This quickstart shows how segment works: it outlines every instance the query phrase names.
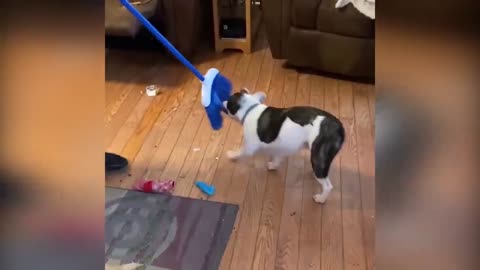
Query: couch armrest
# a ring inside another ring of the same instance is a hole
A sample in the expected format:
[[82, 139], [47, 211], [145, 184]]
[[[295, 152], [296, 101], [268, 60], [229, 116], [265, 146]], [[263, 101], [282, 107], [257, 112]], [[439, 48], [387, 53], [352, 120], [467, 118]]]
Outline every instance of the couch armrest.
[[[105, 0], [105, 31], [106, 35], [114, 36], [118, 36], [135, 37], [142, 27], [141, 23], [121, 4], [120, 0]], [[158, 10], [158, 0], [145, 0], [140, 4], [134, 6], [140, 13], [148, 19], [154, 17]]]
[[263, 16], [265, 24], [266, 32], [272, 55], [275, 58], [286, 58], [287, 44], [288, 36], [291, 18], [291, 5], [292, 0], [262, 0], [262, 4]]

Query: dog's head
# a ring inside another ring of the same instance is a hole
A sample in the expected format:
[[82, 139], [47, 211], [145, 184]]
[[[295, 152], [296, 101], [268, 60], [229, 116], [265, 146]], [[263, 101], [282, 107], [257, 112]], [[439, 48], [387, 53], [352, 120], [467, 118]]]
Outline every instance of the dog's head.
[[250, 93], [249, 89], [243, 88], [238, 92], [234, 93], [228, 100], [223, 103], [225, 109], [225, 113], [230, 116], [238, 120], [242, 118], [246, 111], [252, 106], [256, 104], [263, 103], [267, 95], [263, 92]]

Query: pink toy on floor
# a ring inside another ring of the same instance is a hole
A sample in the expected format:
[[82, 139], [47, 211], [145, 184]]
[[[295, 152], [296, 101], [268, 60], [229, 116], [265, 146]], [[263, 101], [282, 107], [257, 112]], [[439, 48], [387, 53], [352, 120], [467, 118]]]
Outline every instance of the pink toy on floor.
[[161, 181], [147, 180], [139, 180], [134, 184], [133, 188], [136, 190], [145, 192], [150, 193], [167, 193], [171, 194], [173, 191], [175, 186], [175, 182], [172, 180]]

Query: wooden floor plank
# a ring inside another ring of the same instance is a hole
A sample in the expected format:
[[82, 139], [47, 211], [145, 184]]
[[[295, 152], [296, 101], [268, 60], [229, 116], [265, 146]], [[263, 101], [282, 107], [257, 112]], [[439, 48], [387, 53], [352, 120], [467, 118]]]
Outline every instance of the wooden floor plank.
[[109, 147], [131, 113], [142, 97], [145, 97], [145, 86], [152, 84], [152, 82], [161, 82], [160, 87], [166, 82], [167, 76], [172, 73], [167, 72], [173, 62], [164, 58], [160, 53], [146, 55], [142, 53], [132, 53], [128, 51], [113, 50], [108, 53], [106, 58], [105, 89], [107, 93], [113, 88], [118, 90], [120, 95], [106, 105], [104, 121], [106, 131], [105, 142], [105, 148]]
[[[144, 95], [137, 106], [145, 104], [146, 109], [140, 111], [136, 118], [130, 123], [128, 119], [120, 130], [119, 134], [124, 136], [117, 136], [108, 150], [120, 154], [126, 149], [130, 149], [137, 146], [140, 147], [151, 128], [155, 123], [158, 117], [161, 113], [165, 103], [171, 93], [169, 92], [152, 98]], [[178, 73], [178, 66], [165, 70], [166, 76], [165, 80], [167, 80], [171, 84], [175, 82], [179, 77], [174, 75]], [[125, 156], [129, 160], [133, 160], [134, 156]], [[168, 87], [163, 85], [162, 90]]]
[[[227, 254], [222, 261], [222, 269], [226, 269], [226, 265], [228, 261], [228, 253], [232, 253], [231, 259], [229, 265], [229, 270], [237, 270], [248, 269], [251, 267], [254, 255], [255, 244], [258, 231], [261, 213], [261, 208], [258, 206], [262, 204], [267, 179], [266, 160], [261, 156], [256, 156], [251, 164], [245, 164], [241, 163], [236, 165], [236, 170], [241, 169], [240, 173], [234, 172], [234, 177], [233, 182], [236, 183], [243, 180], [242, 178], [246, 169], [250, 172], [247, 177], [248, 184], [244, 200], [235, 226], [234, 235], [231, 239], [228, 245], [225, 253]], [[271, 56], [270, 50], [266, 49], [264, 53], [262, 63], [259, 72], [260, 75], [255, 85], [246, 87], [253, 91], [253, 89], [262, 90], [268, 95], [268, 88], [272, 74], [273, 62]], [[232, 186], [231, 191], [237, 188]]]
[[[144, 119], [145, 114], [152, 110], [152, 104], [161, 104], [165, 98], [165, 95], [161, 95], [154, 97], [149, 97], [144, 94], [136, 104], [132, 112], [119, 128], [117, 134], [114, 135], [114, 138], [108, 146], [107, 144], [107, 151], [120, 154], [131, 138], [136, 133], [137, 128]], [[152, 81], [161, 82], [159, 86], [163, 92], [164, 88], [162, 84], [175, 78], [175, 72], [173, 68], [163, 63], [163, 65], [158, 64], [146, 69], [145, 73], [142, 73], [141, 78], [148, 82]], [[134, 89], [134, 85], [126, 86], [130, 89]]]
[[107, 84], [106, 83], [105, 92], [105, 111], [108, 112], [112, 106], [112, 102], [113, 103], [119, 98], [122, 93], [123, 87], [122, 89], [122, 84], [118, 82], [111, 82]]
[[360, 178], [361, 194], [363, 221], [364, 244], [365, 248], [366, 256], [367, 269], [374, 269], [374, 253], [375, 219], [375, 172], [374, 149], [374, 139], [371, 135], [372, 123], [371, 113], [369, 109], [369, 93], [368, 86], [364, 85], [356, 85], [354, 88], [354, 103], [357, 141], [359, 174]]
[[366, 89], [367, 87], [368, 105], [370, 113], [370, 118], [373, 123], [375, 122], [375, 108], [376, 96], [376, 92], [375, 85], [365, 85]]
[[[267, 173], [267, 182], [266, 189], [262, 206], [262, 212], [258, 234], [255, 247], [254, 258], [251, 269], [255, 270], [266, 269], [274, 269], [276, 249], [277, 244], [279, 227], [281, 216], [281, 210], [283, 203], [283, 197], [285, 189], [285, 166], [280, 166], [279, 170], [274, 172]], [[285, 71], [282, 66], [284, 61], [279, 60], [275, 60], [273, 73], [269, 90], [270, 99], [267, 99], [267, 105], [282, 107]]]
[[[299, 253], [298, 265], [297, 269], [320, 270], [320, 254], [322, 225], [321, 220], [322, 207], [313, 201], [312, 195], [320, 191], [319, 184], [313, 179], [313, 171], [311, 167], [310, 156], [310, 152], [306, 150], [301, 153], [304, 161], [302, 200], [302, 206], [300, 214]], [[316, 75], [299, 74], [299, 83], [297, 93], [297, 105], [308, 105], [320, 108], [324, 107], [323, 87], [313, 86], [313, 80]], [[312, 102], [312, 92], [315, 92], [315, 102]]]
[[[159, 179], [176, 179], [185, 163], [184, 163], [189, 151], [192, 151], [192, 144], [197, 134], [202, 121], [206, 116], [203, 108], [200, 103], [200, 85], [199, 83], [194, 95], [195, 104], [196, 110], [191, 114], [191, 110], [182, 114], [179, 118], [174, 120], [174, 122], [183, 124], [182, 130], [178, 130], [177, 125], [169, 127], [172, 129], [168, 131], [174, 134], [179, 134], [178, 139], [165, 167]], [[222, 71], [225, 62], [224, 59], [220, 59], [214, 64], [208, 66], [209, 68], [213, 66]], [[199, 149], [195, 148], [195, 151], [202, 151]], [[180, 113], [178, 110], [176, 114]]]
[[[202, 115], [202, 118], [199, 129], [188, 152], [184, 163], [180, 171], [175, 192], [176, 195], [187, 196], [191, 196], [191, 193], [194, 188], [194, 182], [207, 173], [210, 172], [210, 167], [215, 158], [219, 153], [219, 145], [223, 145], [226, 132], [226, 127], [225, 126], [219, 131], [212, 131], [208, 118], [203, 116], [205, 113], [203, 108], [196, 108], [198, 109], [192, 113]], [[224, 69], [222, 70], [222, 74], [231, 79], [239, 61], [239, 54], [230, 54], [226, 56]]]
[[[166, 127], [163, 131], [164, 134], [158, 145], [157, 150], [150, 161], [148, 168], [143, 178], [155, 179], [159, 179], [165, 168], [171, 154], [178, 140], [181, 131], [185, 123], [182, 118], [186, 115], [182, 113], [174, 113], [177, 109], [175, 104], [179, 103], [169, 99], [165, 105], [167, 114], [164, 114], [164, 118], [159, 117], [158, 121], [165, 121], [164, 127]], [[200, 114], [192, 114], [193, 116], [197, 116], [197, 121], [200, 122], [202, 115]], [[194, 128], [188, 133], [192, 135], [191, 139], [195, 134], [197, 129]], [[199, 86], [194, 87], [199, 89]]]
[[370, 132], [373, 138], [375, 138], [375, 112], [376, 94], [376, 90], [375, 85], [367, 85], [368, 93], [368, 105], [370, 113], [370, 117], [371, 123]]
[[[340, 159], [338, 155], [333, 161], [329, 173], [329, 178], [333, 186], [333, 188], [326, 203], [322, 206], [321, 247], [321, 269], [344, 269], [343, 260], [343, 247], [342, 214], [342, 180], [340, 176]], [[322, 78], [324, 90], [325, 90], [325, 110], [338, 117], [340, 111], [339, 106], [338, 87], [337, 82], [329, 78]], [[345, 150], [341, 149], [340, 154]]]
[[[133, 62], [131, 62], [127, 65], [123, 65], [118, 63], [118, 57], [107, 57], [105, 63], [106, 73], [105, 100], [106, 116], [110, 110], [109, 110], [119, 97], [124, 93], [125, 87], [135, 83], [135, 77], [145, 75], [145, 69], [139, 69], [137, 65]], [[123, 78], [122, 80], [118, 80], [115, 78]], [[114, 52], [118, 54], [120, 52]]]
[[144, 93], [140, 91], [142, 85], [132, 83], [125, 87], [123, 87], [125, 91], [120, 98], [113, 106], [115, 107], [107, 108], [106, 112], [109, 114], [104, 117], [105, 129], [105, 133], [104, 144], [107, 148], [112, 142], [115, 136], [119, 130], [140, 100], [144, 95]]
[[[250, 169], [253, 164], [253, 159], [248, 159], [244, 161], [232, 162], [226, 157], [225, 152], [229, 150], [237, 150], [241, 145], [243, 132], [242, 127], [239, 123], [233, 123], [228, 136], [234, 138], [236, 145], [231, 145], [225, 144], [223, 153], [213, 184], [220, 190], [224, 189], [227, 192], [220, 192], [212, 199], [219, 201], [242, 205], [245, 198], [250, 177]], [[267, 50], [264, 49], [255, 51], [252, 55], [246, 77], [242, 87], [249, 89], [253, 92], [259, 79], [262, 63]], [[240, 207], [235, 224], [235, 228], [232, 233], [220, 265], [220, 270], [224, 270], [231, 269], [231, 263], [234, 251], [234, 245], [237, 238], [237, 232], [244, 209]], [[230, 164], [228, 166], [222, 166], [222, 160]]]
[[[277, 245], [276, 250], [275, 269], [297, 269], [298, 259], [298, 249], [300, 226], [300, 217], [302, 206], [303, 182], [304, 162], [304, 158], [300, 153], [288, 158], [288, 161], [283, 163], [282, 166], [286, 166], [285, 192], [284, 197]], [[285, 83], [283, 94], [284, 99], [283, 103], [285, 107], [290, 107], [296, 105], [297, 88], [298, 80], [298, 73], [292, 70], [286, 70]]]
[[[192, 113], [190, 113], [194, 102], [200, 99], [201, 91], [200, 93], [201, 84], [194, 76], [190, 89], [195, 90], [189, 94], [188, 98], [193, 101], [186, 107], [182, 105], [178, 107], [164, 136], [158, 146], [156, 153], [152, 158], [147, 171], [144, 176], [146, 178], [161, 179], [165, 179], [164, 170], [165, 170], [175, 149], [178, 149], [183, 152], [187, 152], [189, 149], [205, 114], [204, 108], [203, 108], [198, 101]], [[214, 63], [213, 61], [209, 61], [209, 65], [202, 65], [202, 73], [205, 73]], [[182, 100], [176, 101], [181, 104], [185, 104], [182, 101], [185, 98], [181, 98]], [[180, 159], [181, 165], [183, 164], [184, 159]], [[182, 166], [177, 166], [179, 170]], [[170, 167], [172, 164], [170, 161]]]
[[[217, 166], [215, 170], [215, 173], [211, 179], [205, 179], [215, 186], [217, 190], [215, 196], [210, 199], [222, 202], [231, 202], [232, 198], [228, 198], [229, 187], [230, 187], [234, 170], [236, 164], [230, 160], [228, 158], [225, 153], [229, 150], [234, 150], [240, 147], [242, 140], [242, 126], [238, 123], [230, 119], [226, 119], [226, 121], [230, 122], [230, 127], [226, 136], [225, 143], [218, 158]], [[243, 55], [239, 65], [237, 68], [237, 78], [242, 78], [236, 82], [234, 89], [241, 89], [247, 80], [256, 80], [258, 76], [247, 78], [248, 72], [252, 67], [254, 65], [259, 65], [252, 59], [254, 55], [256, 58], [261, 60], [261, 56], [257, 54], [250, 54], [246, 55]], [[247, 181], [249, 179], [243, 179]]]
[[[156, 76], [159, 68], [160, 67], [165, 65], [164, 61], [147, 66], [141, 68], [135, 61], [125, 65], [116, 65], [108, 62], [117, 62], [119, 61], [107, 60], [106, 63], [106, 70], [108, 74], [106, 74], [105, 93], [106, 91], [105, 110], [104, 122], [106, 127], [110, 126], [110, 122], [119, 117], [117, 116], [125, 107], [129, 107], [127, 102], [133, 98], [140, 98], [144, 93], [144, 89], [151, 76]], [[122, 119], [125, 121], [126, 117]], [[106, 144], [107, 147], [110, 144]]]
[[[229, 166], [222, 157], [224, 154], [224, 145], [231, 145], [237, 143], [235, 136], [229, 136], [232, 126], [232, 120], [224, 118], [224, 125], [221, 130], [213, 132], [211, 139], [207, 147], [207, 151], [202, 161], [197, 175], [196, 180], [203, 181], [209, 184], [213, 183], [220, 162], [226, 166]], [[238, 59], [236, 67], [231, 78], [233, 89], [239, 88], [242, 84], [248, 69], [248, 65], [250, 61], [250, 57], [244, 57], [240, 53], [235, 53], [235, 58]], [[195, 198], [205, 198], [204, 194], [199, 189], [195, 188], [190, 191], [190, 197]], [[216, 194], [219, 193], [219, 188], [216, 188]], [[228, 175], [226, 181], [230, 181]], [[222, 188], [221, 192], [225, 192]]]
[[106, 82], [105, 87], [105, 123], [108, 123], [112, 117], [116, 112], [126, 98], [130, 91], [126, 91], [126, 86], [130, 86], [132, 82], [121, 82], [114, 81], [110, 82]]
[[126, 144], [128, 140], [134, 133], [137, 126], [143, 117], [145, 113], [151, 105], [153, 101], [151, 97], [142, 96], [139, 101], [136, 105], [134, 109], [123, 124], [106, 150], [108, 152], [116, 153], [120, 153], [123, 148]]
[[340, 117], [347, 118], [351, 118], [354, 116], [353, 99], [353, 86], [351, 82], [343, 81], [337, 81], [339, 97], [339, 113]]
[[[201, 117], [200, 125], [189, 150], [176, 180], [176, 186], [174, 194], [181, 196], [191, 196], [191, 192], [196, 189], [194, 187], [194, 182], [210, 171], [210, 167], [212, 162], [219, 153], [218, 146], [223, 143], [226, 132], [225, 131], [225, 126], [219, 131], [212, 131], [209, 121], [205, 114], [204, 108], [197, 107], [191, 113]], [[223, 68], [220, 72], [228, 78], [231, 78], [239, 61], [239, 54], [228, 54], [230, 55], [225, 55]]]
[[129, 160], [133, 160], [142, 146], [143, 143], [151, 131], [154, 125], [159, 122], [164, 124], [165, 128], [161, 131], [164, 133], [170, 124], [175, 107], [178, 106], [179, 100], [175, 91], [178, 88], [182, 89], [188, 83], [191, 76], [184, 68], [183, 66], [176, 66], [172, 68], [173, 73], [167, 81], [166, 85], [162, 88], [163, 94], [158, 95], [159, 99], [155, 99], [147, 112], [145, 112], [143, 119], [139, 124], [135, 132], [131, 137], [128, 142], [122, 150], [121, 154]]
[[[340, 110], [343, 112], [348, 110], [349, 114], [339, 116], [345, 127], [346, 139], [340, 156], [342, 187], [342, 208], [343, 230], [344, 256], [344, 264], [345, 270], [356, 269], [362, 270], [366, 269], [365, 252], [363, 237], [363, 228], [360, 181], [359, 177], [358, 162], [357, 143], [355, 121], [351, 108], [347, 110]], [[353, 107], [353, 91], [352, 87], [341, 87], [340, 100], [349, 101], [349, 103], [345, 102], [340, 102], [341, 106], [349, 107]]]

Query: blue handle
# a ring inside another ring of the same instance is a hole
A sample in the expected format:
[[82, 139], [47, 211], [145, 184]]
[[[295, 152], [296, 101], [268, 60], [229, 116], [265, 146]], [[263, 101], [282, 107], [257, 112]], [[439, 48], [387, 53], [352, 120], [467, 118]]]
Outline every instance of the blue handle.
[[210, 102], [213, 102], [216, 106], [220, 108], [224, 108], [222, 101], [220, 99], [216, 93], [217, 92], [212, 91], [211, 95], [212, 97], [212, 101]]
[[179, 52], [157, 29], [138, 11], [137, 11], [129, 1], [130, 0], [120, 0], [121, 3], [150, 31], [155, 37], [161, 43], [183, 64], [201, 81], [203, 82], [204, 78], [202, 74]]

